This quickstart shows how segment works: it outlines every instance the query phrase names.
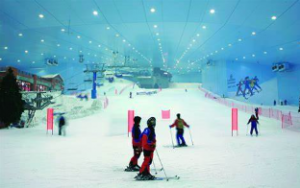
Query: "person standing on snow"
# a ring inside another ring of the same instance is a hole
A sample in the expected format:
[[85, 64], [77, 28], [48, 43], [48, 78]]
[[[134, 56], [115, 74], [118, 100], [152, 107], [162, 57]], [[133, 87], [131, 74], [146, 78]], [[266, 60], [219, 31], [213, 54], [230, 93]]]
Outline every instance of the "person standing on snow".
[[154, 176], [150, 174], [150, 165], [151, 165], [153, 160], [153, 156], [156, 146], [156, 136], [155, 132], [156, 120], [154, 117], [152, 117], [148, 119], [147, 123], [148, 127], [146, 128], [145, 129], [142, 134], [142, 147], [144, 156], [144, 160], [139, 173], [135, 178], [135, 179], [140, 180], [152, 180], [156, 178]]
[[[177, 115], [177, 119], [175, 121], [171, 126], [170, 124], [170, 128], [171, 128], [176, 126], [177, 133], [176, 135], [178, 146], [187, 146], [185, 140], [183, 136], [184, 132], [184, 126], [188, 127], [189, 129], [189, 125], [187, 125], [187, 123], [182, 119], [181, 118], [179, 112]], [[181, 144], [180, 142], [181, 139]]]
[[62, 135], [62, 133], [65, 137], [66, 135], [66, 121], [63, 115], [62, 114], [59, 118], [58, 124], [59, 128], [59, 133], [57, 134]]
[[132, 129], [132, 144], [134, 155], [131, 159], [129, 165], [125, 170], [126, 171], [138, 171], [140, 170], [140, 166], [138, 164], [138, 160], [141, 154], [142, 150], [141, 136], [141, 132], [140, 127], [141, 117], [137, 116], [135, 116], [134, 119], [134, 125]]
[[256, 115], [252, 115], [247, 124], [248, 125], [251, 121], [251, 129], [250, 133], [252, 137], [253, 131], [254, 129], [256, 133], [256, 136], [258, 136], [257, 124], [259, 124], [258, 119], [254, 116]]

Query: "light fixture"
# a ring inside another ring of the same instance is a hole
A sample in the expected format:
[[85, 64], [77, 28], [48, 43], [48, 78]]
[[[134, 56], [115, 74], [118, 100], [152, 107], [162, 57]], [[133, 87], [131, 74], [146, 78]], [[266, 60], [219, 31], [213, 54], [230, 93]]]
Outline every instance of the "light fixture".
[[272, 20], [276, 20], [278, 18], [276, 16], [272, 16], [271, 18]]
[[111, 28], [109, 27], [105, 28], [108, 30]]
[[160, 41], [159, 37], [157, 40]]
[[22, 60], [17, 60], [18, 63], [22, 62], [20, 61]]
[[64, 59], [67, 59], [67, 57], [64, 57]]
[[278, 49], [281, 51], [283, 51], [283, 48], [281, 47]]
[[36, 63], [34, 62], [36, 61], [32, 61], [32, 64]]
[[252, 54], [252, 57], [255, 57], [255, 54]]
[[101, 45], [98, 45], [99, 48], [101, 48]]
[[223, 46], [221, 49], [222, 50], [224, 50]]
[[237, 40], [240, 42], [243, 40], [241, 38]]
[[202, 29], [206, 29], [206, 26], [202, 26]]
[[152, 27], [156, 28], [159, 26], [155, 25]]
[[119, 34], [116, 34], [116, 37], [119, 37]]
[[156, 33], [156, 36], [159, 36], [159, 33]]
[[76, 37], [79, 39], [82, 37], [79, 35]]
[[71, 50], [73, 50], [73, 48], [68, 48]]
[[44, 15], [43, 14], [39, 14], [39, 18], [42, 18], [40, 19], [44, 18]]
[[267, 54], [267, 52], [265, 51], [262, 53]]
[[90, 45], [92, 42], [93, 41], [89, 41]]
[[150, 11], [152, 13], [154, 13], [156, 11], [155, 8], [151, 8]]
[[194, 38], [193, 40], [194, 44], [196, 41]]
[[123, 40], [124, 44], [126, 41], [124, 38]]
[[18, 34], [20, 38], [21, 37], [24, 35], [21, 33]]
[[28, 52], [28, 50], [25, 50], [26, 55]]
[[57, 47], [60, 47], [60, 44], [57, 44]]
[[256, 31], [255, 33], [253, 30], [252, 35], [256, 35]]
[[6, 50], [9, 48], [6, 46], [3, 48]]
[[246, 59], [245, 55], [244, 57], [243, 55], [243, 59]]
[[231, 45], [233, 44], [228, 44], [229, 47], [233, 46]]
[[0, 58], [0, 61], [2, 61], [2, 58]]
[[60, 30], [63, 32], [65, 32], [65, 29], [63, 28]]
[[45, 53], [41, 53], [41, 56], [45, 55], [43, 54]]
[[211, 14], [214, 14], [215, 12], [214, 8], [213, 10], [212, 8], [210, 11]]
[[41, 39], [42, 44], [44, 41], [44, 39]]
[[98, 12], [97, 11], [93, 11], [93, 15], [96, 16], [98, 15]]

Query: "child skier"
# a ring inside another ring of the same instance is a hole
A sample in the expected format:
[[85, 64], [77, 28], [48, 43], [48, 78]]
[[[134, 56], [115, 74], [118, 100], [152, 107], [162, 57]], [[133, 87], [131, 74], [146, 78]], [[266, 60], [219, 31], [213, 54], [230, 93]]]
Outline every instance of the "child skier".
[[141, 168], [139, 173], [135, 178], [135, 179], [140, 180], [154, 180], [155, 178], [154, 176], [150, 174], [150, 166], [152, 163], [153, 158], [153, 154], [155, 150], [156, 146], [156, 136], [155, 132], [156, 120], [154, 117], [152, 117], [148, 119], [147, 123], [148, 127], [146, 128], [145, 129], [142, 134], [142, 145], [144, 156], [144, 160]]
[[138, 164], [138, 160], [140, 156], [142, 151], [141, 136], [141, 132], [140, 127], [141, 117], [137, 116], [135, 116], [134, 119], [134, 125], [132, 129], [132, 144], [134, 155], [131, 159], [129, 165], [125, 170], [126, 171], [138, 171], [140, 170], [140, 166]]
[[[177, 133], [176, 135], [178, 146], [187, 146], [185, 140], [183, 136], [184, 132], [184, 126], [188, 127], [189, 129], [189, 125], [187, 125], [187, 124], [184, 120], [180, 118], [180, 114], [178, 112], [177, 117], [177, 119], [175, 121], [171, 126], [170, 124], [170, 128], [171, 128], [175, 126], [176, 126]], [[181, 144], [180, 142], [181, 139]]]
[[255, 130], [256, 134], [257, 137], [258, 135], [257, 124], [259, 124], [258, 119], [254, 116], [256, 115], [252, 115], [247, 124], [249, 124], [251, 121], [251, 129], [250, 133], [252, 137], [253, 130]]

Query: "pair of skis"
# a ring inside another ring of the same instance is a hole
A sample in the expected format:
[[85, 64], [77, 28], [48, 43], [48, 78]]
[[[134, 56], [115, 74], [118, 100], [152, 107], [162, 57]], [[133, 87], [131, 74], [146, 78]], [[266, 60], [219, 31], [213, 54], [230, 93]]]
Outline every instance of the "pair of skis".
[[154, 179], [148, 180], [143, 180], [141, 179], [142, 180], [135, 179], [138, 181], [148, 181], [163, 180], [167, 180], [165, 181], [174, 180], [178, 180], [181, 178], [177, 175], [173, 176], [175, 177], [166, 177], [168, 178], [164, 177], [155, 177]]

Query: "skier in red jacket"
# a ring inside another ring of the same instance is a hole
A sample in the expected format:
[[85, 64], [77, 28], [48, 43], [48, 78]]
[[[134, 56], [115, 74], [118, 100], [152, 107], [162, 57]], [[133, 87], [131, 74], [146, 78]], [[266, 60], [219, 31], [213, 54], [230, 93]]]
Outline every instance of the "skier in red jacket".
[[156, 120], [154, 117], [152, 117], [148, 119], [147, 123], [148, 127], [146, 128], [145, 129], [142, 134], [142, 145], [144, 156], [144, 161], [140, 170], [140, 172], [135, 178], [135, 179], [140, 180], [152, 180], [156, 178], [150, 174], [150, 166], [152, 163], [153, 158], [153, 154], [155, 150], [156, 146], [156, 136], [155, 132]]
[[[175, 121], [171, 126], [170, 124], [170, 128], [175, 127], [176, 125], [177, 135], [176, 133], [177, 142], [179, 147], [182, 146], [187, 146], [185, 140], [183, 136], [184, 132], [184, 126], [188, 127], [189, 129], [189, 125], [182, 119], [181, 118], [179, 112], [177, 115], [177, 119]], [[181, 139], [181, 144], [180, 142]]]
[[138, 164], [138, 160], [141, 154], [142, 150], [141, 136], [141, 132], [140, 127], [141, 117], [137, 116], [135, 116], [134, 119], [134, 125], [132, 129], [132, 144], [134, 155], [131, 159], [129, 165], [125, 170], [126, 171], [138, 171], [140, 170], [140, 166]]

